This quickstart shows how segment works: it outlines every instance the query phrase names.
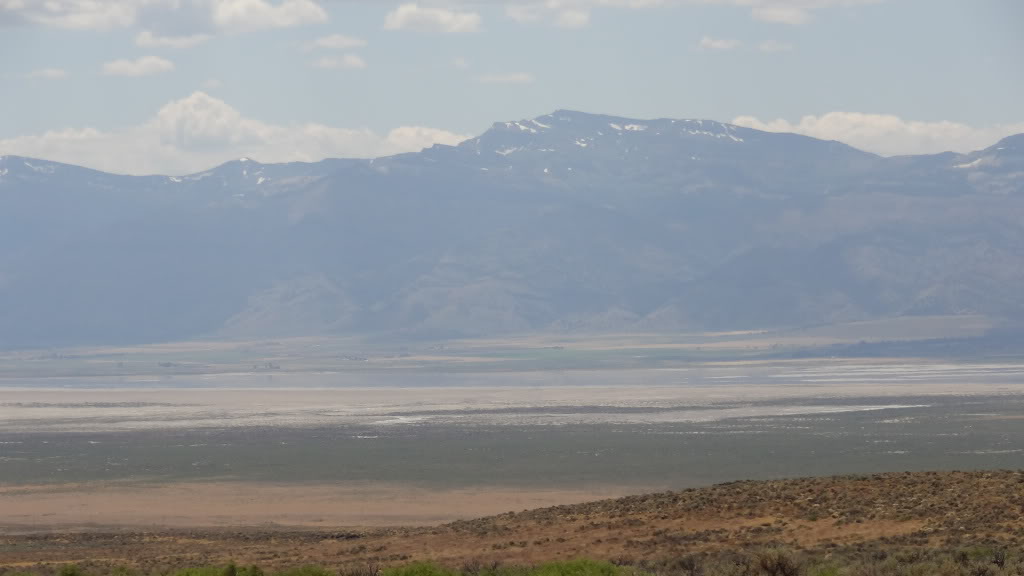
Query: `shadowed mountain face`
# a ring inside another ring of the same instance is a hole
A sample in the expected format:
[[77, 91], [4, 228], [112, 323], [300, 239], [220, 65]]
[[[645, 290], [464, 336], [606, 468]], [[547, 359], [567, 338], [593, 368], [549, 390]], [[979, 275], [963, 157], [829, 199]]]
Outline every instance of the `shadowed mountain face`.
[[245, 158], [190, 177], [118, 176], [66, 165], [12, 156], [0, 157], [0, 346], [142, 342], [216, 335], [271, 336], [329, 333], [380, 333], [433, 337], [541, 330], [656, 330], [766, 328], [918, 314], [984, 314], [1015, 320], [1024, 313], [1024, 134], [975, 153], [883, 158], [837, 143], [698, 120], [635, 120], [561, 111], [532, 120], [496, 124], [477, 139], [388, 158], [266, 165]]

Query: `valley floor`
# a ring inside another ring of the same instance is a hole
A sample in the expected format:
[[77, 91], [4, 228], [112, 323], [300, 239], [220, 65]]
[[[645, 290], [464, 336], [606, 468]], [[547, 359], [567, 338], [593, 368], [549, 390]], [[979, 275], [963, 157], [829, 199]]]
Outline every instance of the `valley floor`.
[[1009, 362], [948, 362], [902, 359], [703, 363], [683, 368], [498, 372], [183, 376], [146, 382], [98, 377], [0, 381], [0, 571], [49, 573], [56, 564], [74, 562], [100, 575], [123, 565], [147, 574], [166, 574], [176, 568], [238, 562], [273, 570], [315, 563], [332, 568], [433, 560], [450, 565], [476, 561], [527, 564], [585, 556], [635, 564], [695, 553], [721, 553], [780, 545], [824, 556], [845, 551], [1020, 546], [1024, 541], [1024, 476], [986, 470], [1024, 470], [1024, 364]]

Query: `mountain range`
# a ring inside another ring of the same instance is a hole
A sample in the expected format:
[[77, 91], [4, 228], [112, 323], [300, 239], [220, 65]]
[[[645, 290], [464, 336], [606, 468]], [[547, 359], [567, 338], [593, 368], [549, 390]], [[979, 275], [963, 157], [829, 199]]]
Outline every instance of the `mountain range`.
[[313, 163], [262, 164], [246, 157], [201, 173], [178, 177], [115, 175], [64, 164], [15, 156], [0, 157], [0, 347], [152, 342], [203, 337], [278, 337], [321, 334], [370, 334], [428, 338], [548, 331], [574, 332], [720, 330], [791, 327], [912, 315], [984, 314], [1013, 324], [1024, 318], [1024, 133], [974, 153], [881, 157], [837, 142], [751, 129], [707, 120], [638, 120], [561, 110], [535, 119], [496, 123], [483, 134], [460, 144], [372, 160], [330, 159]]

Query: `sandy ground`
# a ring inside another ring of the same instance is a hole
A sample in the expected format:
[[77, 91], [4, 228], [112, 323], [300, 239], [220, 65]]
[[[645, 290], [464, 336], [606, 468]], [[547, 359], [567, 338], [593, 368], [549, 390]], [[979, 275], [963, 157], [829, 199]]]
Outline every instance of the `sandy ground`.
[[88, 528], [136, 529], [150, 527], [363, 527], [432, 525], [451, 521], [562, 504], [568, 504], [652, 491], [634, 487], [601, 487], [584, 490], [517, 489], [500, 487], [440, 490], [394, 485], [283, 485], [230, 482], [185, 482], [168, 484], [112, 483], [108, 484], [0, 487], [0, 532]]
[[[533, 564], [583, 556], [632, 564], [677, 560], [692, 554], [721, 555], [731, 563], [740, 558], [737, 553], [755, 553], [765, 547], [801, 547], [824, 558], [887, 558], [877, 552], [925, 550], [980, 550], [997, 546], [1017, 550], [1022, 521], [1016, 505], [1024, 491], [1023, 473], [1011, 471], [894, 473], [871, 476], [796, 479], [766, 482], [739, 482], [683, 492], [668, 492], [483, 518], [443, 526], [359, 530], [303, 528], [282, 529], [265, 525], [226, 529], [218, 527], [96, 531], [55, 531], [26, 534], [0, 533], [0, 572], [54, 574], [62, 563], [75, 562], [86, 574], [123, 575], [126, 569], [139, 574], [169, 574], [181, 568], [227, 564], [258, 565], [269, 572], [311, 564], [323, 566], [331, 573], [369, 573], [382, 566], [427, 559], [455, 568], [468, 565]], [[990, 565], [985, 557], [978, 556], [978, 568]]]

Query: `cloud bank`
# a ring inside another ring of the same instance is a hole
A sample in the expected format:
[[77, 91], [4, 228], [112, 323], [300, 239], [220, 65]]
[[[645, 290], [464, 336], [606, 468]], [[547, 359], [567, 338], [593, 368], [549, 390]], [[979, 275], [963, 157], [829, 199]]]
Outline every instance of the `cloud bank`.
[[480, 15], [474, 12], [452, 10], [439, 7], [423, 6], [417, 3], [407, 3], [399, 6], [386, 15], [384, 26], [385, 30], [393, 30], [412, 29], [426, 32], [441, 33], [464, 33], [475, 32], [479, 30], [481, 21]]
[[808, 114], [796, 122], [780, 119], [764, 121], [752, 116], [739, 116], [731, 122], [737, 125], [773, 132], [791, 132], [828, 140], [837, 140], [866, 151], [888, 156], [894, 155], [938, 153], [948, 151], [964, 153], [988, 147], [1004, 137], [1024, 132], [1024, 122], [983, 127], [976, 127], [949, 121], [926, 122], [906, 120], [894, 115], [874, 114], [836, 111], [818, 116]]
[[[749, 8], [752, 18], [767, 22], [795, 25], [801, 25], [811, 21], [815, 12], [827, 8], [881, 3], [887, 0], [509, 0], [504, 3], [507, 17], [520, 22], [546, 23], [567, 28], [578, 28], [587, 26], [591, 18], [591, 10], [596, 7], [615, 7], [639, 9], [684, 4], [711, 4]], [[462, 4], [469, 4], [471, 0], [464, 0]]]
[[145, 14], [159, 13], [190, 12], [201, 16], [200, 28], [213, 27], [232, 31], [290, 27], [323, 22], [328, 19], [327, 11], [315, 0], [193, 0], [189, 3], [178, 0], [0, 0], [0, 21], [18, 24], [30, 24], [72, 29], [91, 29], [100, 30], [150, 24], [160, 25], [160, 21], [146, 22]]
[[[76, 29], [104, 29], [134, 27], [152, 31], [152, 42], [146, 46], [186, 47], [203, 41], [198, 38], [217, 30], [233, 32], [293, 27], [326, 22], [330, 19], [323, 0], [0, 0], [0, 24], [24, 24]], [[754, 19], [770, 22], [798, 25], [811, 21], [815, 12], [834, 7], [881, 3], [888, 0], [496, 0], [505, 10], [506, 17], [521, 22], [535, 22], [566, 28], [584, 28], [590, 24], [592, 10], [596, 7], [638, 9], [685, 4], [729, 6], [747, 8]], [[385, 17], [384, 28], [389, 30], [412, 29], [441, 33], [477, 32], [481, 27], [481, 16], [476, 10], [480, 3], [475, 0], [421, 0], [401, 3], [380, 3], [386, 8], [394, 7]], [[175, 29], [175, 35], [160, 36], [156, 29], [182, 16], [190, 22], [187, 30]]]
[[366, 129], [348, 129], [317, 124], [275, 125], [246, 117], [225, 102], [202, 92], [195, 92], [187, 97], [167, 103], [149, 120], [143, 124], [116, 131], [102, 131], [91, 128], [73, 128], [0, 140], [0, 153], [44, 158], [122, 174], [159, 174], [178, 175], [199, 172], [234, 158], [245, 156], [264, 162], [315, 161], [331, 157], [369, 158], [414, 151], [436, 144], [454, 145], [468, 137], [446, 131], [422, 126], [402, 126], [382, 135]]

